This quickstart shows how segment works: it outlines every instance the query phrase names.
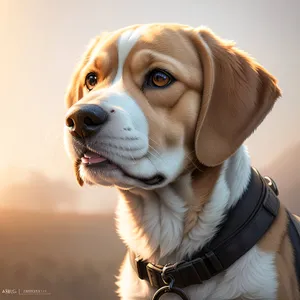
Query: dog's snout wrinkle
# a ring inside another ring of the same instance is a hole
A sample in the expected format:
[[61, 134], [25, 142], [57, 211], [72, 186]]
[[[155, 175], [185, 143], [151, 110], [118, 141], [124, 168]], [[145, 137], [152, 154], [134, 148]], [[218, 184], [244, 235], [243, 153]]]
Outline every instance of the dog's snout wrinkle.
[[66, 117], [66, 125], [68, 128], [70, 133], [74, 136], [82, 138], [87, 137], [97, 132], [103, 124], [107, 121], [108, 117], [108, 113], [102, 108], [98, 105], [90, 104], [83, 104], [72, 107]]

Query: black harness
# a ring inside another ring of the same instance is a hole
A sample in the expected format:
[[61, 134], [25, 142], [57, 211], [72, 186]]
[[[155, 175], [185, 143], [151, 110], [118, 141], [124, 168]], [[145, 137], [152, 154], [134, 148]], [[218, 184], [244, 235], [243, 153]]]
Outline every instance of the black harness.
[[[278, 191], [275, 182], [269, 177], [263, 177], [253, 168], [252, 168], [250, 181], [246, 190], [237, 203], [235, 207], [229, 210], [226, 218], [220, 226], [218, 232], [212, 240], [204, 247], [190, 257], [186, 257], [184, 260], [174, 264], [168, 264], [164, 266], [154, 264], [136, 257], [134, 253], [130, 252], [132, 263], [140, 279], [148, 281], [152, 287], [159, 289], [156, 293], [160, 295], [154, 299], [158, 299], [163, 293], [177, 293], [183, 300], [188, 298], [181, 289], [196, 284], [201, 284], [207, 280], [227, 269], [235, 262], [252, 248], [268, 230], [275, 219], [278, 213], [280, 205], [278, 198]], [[292, 214], [289, 213], [289, 234], [294, 248], [295, 256], [296, 272], [300, 284], [300, 234], [299, 230], [300, 226], [296, 219]]]

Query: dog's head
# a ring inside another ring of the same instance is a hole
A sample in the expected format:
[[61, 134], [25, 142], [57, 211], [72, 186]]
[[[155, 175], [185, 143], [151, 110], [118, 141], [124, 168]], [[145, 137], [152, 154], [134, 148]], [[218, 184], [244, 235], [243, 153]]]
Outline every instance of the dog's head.
[[123, 188], [139, 187], [146, 189], [161, 187], [173, 181], [180, 175], [193, 170], [199, 164], [210, 167], [219, 165], [232, 155], [262, 121], [271, 109], [280, 94], [275, 78], [253, 60], [245, 53], [235, 48], [233, 44], [220, 39], [207, 29], [195, 29], [187, 26], [171, 24], [153, 24], [142, 26], [138, 25], [100, 36], [94, 40], [85, 54], [76, 71], [66, 97], [67, 105], [69, 109], [66, 116], [65, 139], [68, 152], [74, 162], [77, 178], [80, 184], [84, 182], [91, 184], [113, 185]]

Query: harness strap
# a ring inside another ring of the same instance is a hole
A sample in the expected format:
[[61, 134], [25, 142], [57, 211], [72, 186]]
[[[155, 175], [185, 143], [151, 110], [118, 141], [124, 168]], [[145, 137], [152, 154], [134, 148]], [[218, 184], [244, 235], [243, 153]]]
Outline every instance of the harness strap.
[[266, 182], [255, 169], [252, 168], [250, 182], [247, 189], [235, 207], [229, 210], [226, 220], [222, 223], [218, 232], [211, 242], [207, 244], [204, 248], [179, 263], [170, 264], [163, 266], [154, 264], [136, 257], [134, 253], [130, 251], [131, 261], [140, 279], [148, 281], [153, 287], [158, 288], [164, 286], [167, 278], [174, 280], [176, 287], [183, 288], [195, 284], [200, 284], [227, 269], [254, 246], [267, 231], [278, 214], [280, 204], [275, 194], [277, 192], [275, 184], [272, 187], [272, 182]]

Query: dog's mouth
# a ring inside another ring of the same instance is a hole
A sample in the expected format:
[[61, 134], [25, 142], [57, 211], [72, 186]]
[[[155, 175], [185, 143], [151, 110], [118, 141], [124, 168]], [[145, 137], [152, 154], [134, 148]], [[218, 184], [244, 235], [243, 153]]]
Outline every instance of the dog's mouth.
[[118, 169], [119, 170], [126, 176], [141, 182], [147, 185], [151, 186], [160, 184], [166, 179], [163, 175], [159, 173], [149, 178], [142, 178], [136, 177], [127, 173], [122, 167], [117, 164], [113, 162], [107, 158], [92, 151], [88, 150], [84, 154], [81, 158], [81, 163], [85, 165], [86, 167], [91, 168], [98, 168], [101, 170], [105, 171], [110, 170], [114, 170]]
[[84, 153], [83, 157], [81, 158], [81, 162], [85, 164], [90, 165], [98, 164], [104, 162], [108, 162], [108, 159], [96, 153], [91, 151], [86, 151], [88, 152]]

